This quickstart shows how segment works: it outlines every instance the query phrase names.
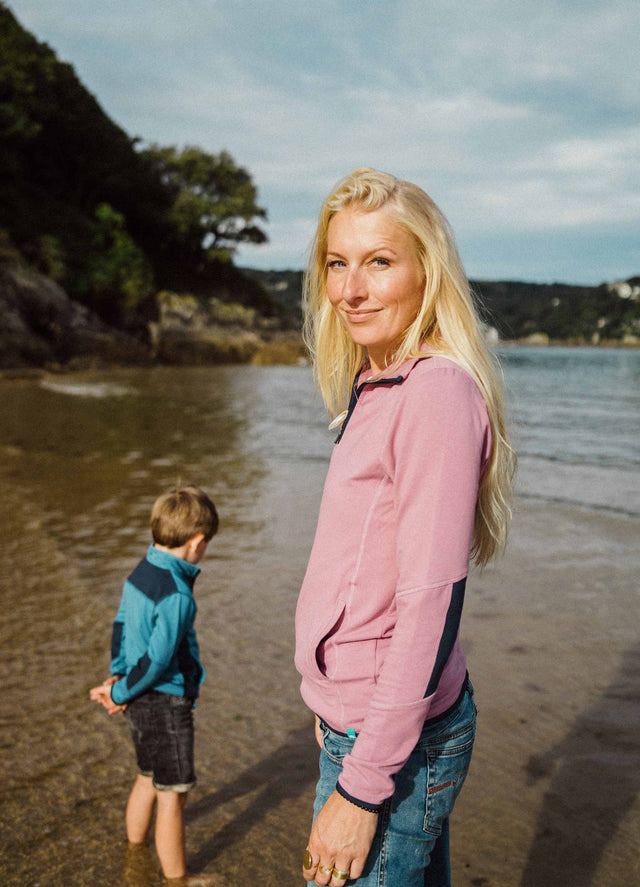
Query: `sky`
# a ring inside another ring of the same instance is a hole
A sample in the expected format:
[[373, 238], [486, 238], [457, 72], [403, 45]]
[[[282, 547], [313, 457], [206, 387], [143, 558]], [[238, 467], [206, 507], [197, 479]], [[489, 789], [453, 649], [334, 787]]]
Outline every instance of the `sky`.
[[436, 201], [453, 226], [467, 274], [474, 279], [596, 284], [640, 275], [640, 19], [636, 0], [384, 0], [288, 0], [5, 0], [22, 25], [69, 63], [108, 115], [131, 136], [162, 145], [196, 145], [212, 153], [225, 150], [251, 174], [267, 216], [268, 245], [241, 248], [235, 264], [266, 269], [304, 268], [320, 205], [335, 183], [357, 167], [372, 166], [417, 183]]

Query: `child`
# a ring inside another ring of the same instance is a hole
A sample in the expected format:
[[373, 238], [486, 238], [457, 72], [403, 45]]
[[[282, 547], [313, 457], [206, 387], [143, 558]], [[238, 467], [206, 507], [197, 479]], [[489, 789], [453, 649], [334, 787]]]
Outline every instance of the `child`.
[[185, 884], [220, 883], [219, 879], [185, 879], [186, 871], [183, 810], [189, 790], [195, 785], [193, 707], [205, 674], [199, 659], [198, 644], [193, 626], [197, 609], [192, 590], [207, 545], [218, 529], [218, 516], [213, 502], [198, 488], [188, 486], [163, 494], [154, 504], [151, 516], [153, 544], [124, 584], [121, 602], [113, 627], [111, 646], [111, 677], [90, 691], [90, 698], [101, 703], [111, 715], [124, 710], [137, 755], [139, 772], [129, 798], [126, 811], [126, 831], [130, 844], [139, 845], [146, 841], [154, 807], [157, 802], [155, 843], [165, 877]]

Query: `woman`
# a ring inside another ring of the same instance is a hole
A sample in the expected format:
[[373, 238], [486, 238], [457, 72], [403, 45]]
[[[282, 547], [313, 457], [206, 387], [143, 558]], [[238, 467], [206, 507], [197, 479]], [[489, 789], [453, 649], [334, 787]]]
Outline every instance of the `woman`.
[[322, 207], [306, 281], [306, 334], [321, 391], [339, 433], [325, 485], [316, 535], [296, 612], [296, 666], [302, 675], [301, 694], [316, 716], [316, 735], [322, 750], [313, 825], [302, 864], [305, 880], [336, 887], [358, 880], [358, 887], [449, 885], [448, 817], [467, 773], [475, 731], [475, 705], [458, 634], [470, 556], [483, 565], [499, 552], [506, 540], [514, 459], [504, 429], [501, 387], [472, 305], [469, 289], [446, 219], [421, 188], [372, 169], [360, 169], [337, 185]]

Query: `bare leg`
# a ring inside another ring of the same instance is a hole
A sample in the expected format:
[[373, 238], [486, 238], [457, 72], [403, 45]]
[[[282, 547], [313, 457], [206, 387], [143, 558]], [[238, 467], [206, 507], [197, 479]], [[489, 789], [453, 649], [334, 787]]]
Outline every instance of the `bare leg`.
[[157, 791], [156, 796], [158, 805], [157, 810], [155, 836], [156, 849], [161, 863], [164, 875], [168, 879], [185, 877], [186, 871], [185, 844], [185, 836], [183, 810], [187, 797], [187, 792]]
[[151, 777], [139, 774], [137, 777], [129, 797], [126, 812], [126, 826], [128, 841], [137, 844], [145, 842], [148, 834], [157, 793], [153, 786]]

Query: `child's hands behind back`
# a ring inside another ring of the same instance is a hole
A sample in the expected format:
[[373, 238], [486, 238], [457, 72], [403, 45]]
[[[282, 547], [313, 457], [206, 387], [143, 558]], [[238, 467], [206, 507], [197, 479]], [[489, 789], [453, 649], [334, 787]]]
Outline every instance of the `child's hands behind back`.
[[111, 699], [111, 686], [122, 676], [111, 676], [100, 685], [91, 689], [89, 695], [91, 700], [98, 702], [104, 706], [110, 716], [125, 710], [128, 706], [125, 704], [118, 705]]

